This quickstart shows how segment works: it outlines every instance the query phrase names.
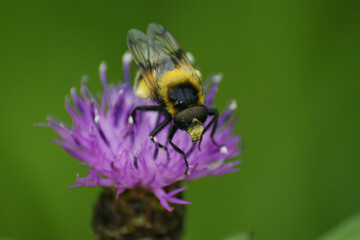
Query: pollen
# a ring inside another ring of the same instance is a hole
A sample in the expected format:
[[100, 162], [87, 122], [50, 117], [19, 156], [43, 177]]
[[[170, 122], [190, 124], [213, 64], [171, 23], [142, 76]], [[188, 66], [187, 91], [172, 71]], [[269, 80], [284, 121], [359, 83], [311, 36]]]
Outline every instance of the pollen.
[[220, 152], [223, 154], [228, 154], [228, 150], [226, 146], [222, 146], [220, 149]]
[[128, 119], [128, 123], [130, 124], [134, 124], [134, 120], [132, 116], [131, 115]]
[[188, 134], [191, 138], [193, 142], [195, 142], [199, 141], [203, 131], [203, 126], [199, 120], [195, 118], [194, 118], [191, 125], [190, 126], [187, 131]]

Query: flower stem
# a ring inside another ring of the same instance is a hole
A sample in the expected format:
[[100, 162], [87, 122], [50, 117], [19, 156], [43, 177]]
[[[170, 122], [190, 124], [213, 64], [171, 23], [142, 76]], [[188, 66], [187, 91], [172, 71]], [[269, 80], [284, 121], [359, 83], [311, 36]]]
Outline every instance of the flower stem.
[[[100, 240], [133, 240], [137, 239], [148, 240], [180, 240], [182, 234], [185, 209], [185, 205], [176, 205], [171, 213], [160, 205], [158, 198], [150, 191], [142, 188], [128, 189], [116, 198], [116, 189], [112, 188], [104, 188], [94, 209], [93, 226], [96, 238]], [[165, 190], [170, 191], [177, 188], [178, 184], [170, 186]]]

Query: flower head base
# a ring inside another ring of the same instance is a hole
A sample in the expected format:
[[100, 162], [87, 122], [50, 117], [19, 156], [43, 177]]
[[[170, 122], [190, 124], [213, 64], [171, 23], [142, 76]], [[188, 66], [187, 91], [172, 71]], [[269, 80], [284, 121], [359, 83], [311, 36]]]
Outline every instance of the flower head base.
[[[182, 156], [169, 146], [169, 158], [164, 150], [159, 148], [159, 144], [166, 145], [169, 127], [162, 130], [152, 142], [148, 135], [164, 117], [155, 112], [142, 112], [137, 115], [136, 124], [131, 124], [133, 120], [129, 116], [135, 107], [141, 105], [150, 105], [155, 103], [136, 97], [129, 82], [129, 58], [125, 57], [124, 66], [125, 83], [117, 85], [108, 85], [106, 73], [106, 66], [104, 62], [100, 66], [100, 77], [104, 90], [100, 102], [93, 96], [86, 85], [86, 79], [82, 79], [81, 94], [77, 94], [75, 88], [71, 90], [72, 105], [68, 98], [65, 106], [73, 121], [74, 126], [70, 127], [53, 117], [48, 117], [48, 126], [54, 130], [61, 140], [53, 140], [60, 145], [73, 157], [90, 166], [89, 175], [83, 178], [77, 178], [75, 186], [86, 186], [91, 187], [96, 186], [113, 187], [117, 189], [117, 195], [130, 188], [141, 187], [151, 190], [157, 197], [163, 207], [171, 211], [169, 203], [182, 204], [189, 204], [189, 202], [173, 197], [178, 193], [187, 188], [180, 188], [170, 192], [164, 192], [164, 187], [180, 181], [187, 181], [207, 176], [212, 176], [226, 174], [237, 170], [234, 166], [240, 161], [226, 162], [226, 160], [239, 155], [241, 150], [237, 147], [240, 137], [232, 134], [234, 128], [235, 120], [229, 120], [236, 106], [234, 101], [219, 118], [218, 129], [215, 135], [216, 141], [224, 146], [220, 149], [212, 143], [208, 132], [204, 135], [202, 143], [202, 150], [198, 151], [191, 139], [183, 130], [177, 133], [172, 141], [187, 153], [187, 158], [190, 166], [189, 175], [184, 175], [186, 167]], [[209, 78], [210, 85], [207, 96], [206, 105], [211, 105], [222, 75], [217, 75]]]

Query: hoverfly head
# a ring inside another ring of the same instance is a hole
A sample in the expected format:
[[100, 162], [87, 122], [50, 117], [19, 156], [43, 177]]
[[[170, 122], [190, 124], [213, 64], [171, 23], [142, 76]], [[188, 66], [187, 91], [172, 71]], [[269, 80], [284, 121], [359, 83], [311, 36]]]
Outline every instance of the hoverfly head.
[[185, 109], [176, 114], [174, 118], [174, 122], [175, 126], [182, 130], [185, 130], [191, 138], [193, 142], [195, 142], [199, 141], [204, 129], [203, 125], [207, 117], [208, 109], [204, 106], [194, 106]]

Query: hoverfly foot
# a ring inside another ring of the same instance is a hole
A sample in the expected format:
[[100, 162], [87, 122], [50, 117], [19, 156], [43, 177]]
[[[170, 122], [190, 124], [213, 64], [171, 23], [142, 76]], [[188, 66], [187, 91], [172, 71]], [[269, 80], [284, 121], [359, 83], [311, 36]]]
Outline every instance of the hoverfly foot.
[[202, 134], [199, 141], [198, 147], [199, 153], [201, 150], [201, 145], [203, 136]]
[[186, 167], [185, 174], [185, 176], [188, 176], [192, 174], [189, 172], [189, 165], [186, 158], [185, 160], [184, 158]]
[[185, 174], [186, 176], [190, 176], [192, 171], [197, 167], [198, 163], [194, 164], [196, 165], [190, 165], [188, 166], [187, 164], [187, 168]]
[[133, 117], [131, 115], [128, 119], [128, 123], [132, 125], [135, 124], [135, 121]]
[[157, 148], [160, 148], [166, 151], [167, 157], [168, 160], [170, 157], [168, 150], [169, 149], [165, 146], [159, 143], [157, 138], [152, 136], [150, 136], [151, 141], [156, 144]]
[[156, 137], [150, 136], [151, 141], [156, 144], [158, 143], [158, 139]]

